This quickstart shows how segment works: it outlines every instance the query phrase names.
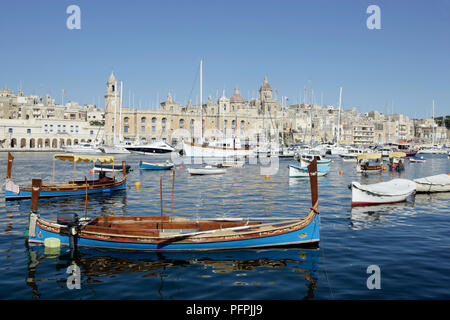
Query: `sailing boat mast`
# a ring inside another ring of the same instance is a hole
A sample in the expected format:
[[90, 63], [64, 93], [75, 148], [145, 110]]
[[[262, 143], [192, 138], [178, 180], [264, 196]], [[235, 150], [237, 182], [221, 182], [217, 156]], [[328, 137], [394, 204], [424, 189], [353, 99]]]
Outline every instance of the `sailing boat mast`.
[[119, 116], [119, 144], [122, 140], [122, 107], [123, 89], [123, 81], [121, 81], [120, 96]]
[[202, 60], [200, 60], [200, 119], [200, 143], [203, 143], [203, 114], [202, 97]]
[[342, 87], [340, 87], [339, 102], [338, 122], [337, 131], [337, 145], [339, 145], [339, 142], [341, 138], [340, 135], [340, 127], [341, 113], [342, 95]]
[[434, 112], [434, 98], [432, 101], [432, 120], [433, 118], [432, 127], [432, 146], [434, 146], [435, 140], [435, 129]]

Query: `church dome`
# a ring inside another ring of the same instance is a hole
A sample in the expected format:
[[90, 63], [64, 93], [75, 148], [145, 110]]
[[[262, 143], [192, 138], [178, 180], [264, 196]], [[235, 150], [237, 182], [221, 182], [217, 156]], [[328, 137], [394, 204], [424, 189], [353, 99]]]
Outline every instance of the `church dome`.
[[235, 91], [233, 95], [230, 99], [230, 102], [244, 102], [244, 101], [243, 97], [239, 94], [239, 90], [236, 86]]
[[260, 88], [260, 90], [272, 90], [272, 89], [269, 83], [268, 82], [267, 77], [264, 77], [264, 81]]

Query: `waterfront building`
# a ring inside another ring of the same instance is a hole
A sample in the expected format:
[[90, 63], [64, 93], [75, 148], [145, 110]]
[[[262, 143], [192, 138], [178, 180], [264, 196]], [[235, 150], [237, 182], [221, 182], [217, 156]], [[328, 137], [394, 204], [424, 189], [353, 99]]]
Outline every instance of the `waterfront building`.
[[35, 95], [26, 96], [21, 89], [16, 96], [10, 89], [5, 88], [0, 91], [0, 150], [52, 151], [61, 149], [61, 147], [85, 142], [102, 141], [103, 137], [103, 130], [104, 112], [93, 105], [79, 106], [77, 102], [68, 102], [65, 106], [55, 104], [55, 100], [48, 94], [41, 98]]

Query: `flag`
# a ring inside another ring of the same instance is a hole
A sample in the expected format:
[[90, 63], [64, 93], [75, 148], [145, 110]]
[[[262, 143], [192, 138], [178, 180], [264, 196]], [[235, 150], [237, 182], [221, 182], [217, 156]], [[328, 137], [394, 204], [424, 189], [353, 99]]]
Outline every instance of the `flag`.
[[276, 88], [275, 90], [276, 94], [278, 94], [278, 90]]

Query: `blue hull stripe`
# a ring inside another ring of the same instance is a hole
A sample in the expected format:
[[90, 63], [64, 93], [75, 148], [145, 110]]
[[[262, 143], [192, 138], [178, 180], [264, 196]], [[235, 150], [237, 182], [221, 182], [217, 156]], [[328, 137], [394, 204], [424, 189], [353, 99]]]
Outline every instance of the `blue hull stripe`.
[[[160, 251], [192, 251], [215, 250], [244, 249], [251, 248], [274, 247], [278, 246], [307, 245], [318, 243], [320, 239], [319, 222], [319, 217], [315, 216], [311, 222], [301, 229], [277, 235], [263, 236], [249, 239], [216, 241], [210, 242], [185, 242], [173, 240], [169, 240], [164, 242], [146, 243], [124, 242], [93, 239], [82, 237], [77, 237], [77, 246], [127, 250]], [[45, 230], [36, 225], [36, 236], [28, 239], [29, 243], [43, 243], [46, 238], [56, 238], [60, 239], [62, 245], [68, 245], [69, 241], [68, 236]]]
[[[67, 191], [41, 191], [39, 197], [40, 198], [60, 197], [69, 196], [81, 196], [86, 194], [86, 190], [69, 190]], [[31, 198], [31, 191], [20, 190], [18, 194], [7, 190], [5, 192], [5, 200], [24, 199]], [[126, 189], [126, 181], [125, 181], [119, 185], [112, 187], [103, 188], [95, 189], [88, 189], [88, 194], [103, 193], [107, 193], [115, 191], [124, 190]]]

